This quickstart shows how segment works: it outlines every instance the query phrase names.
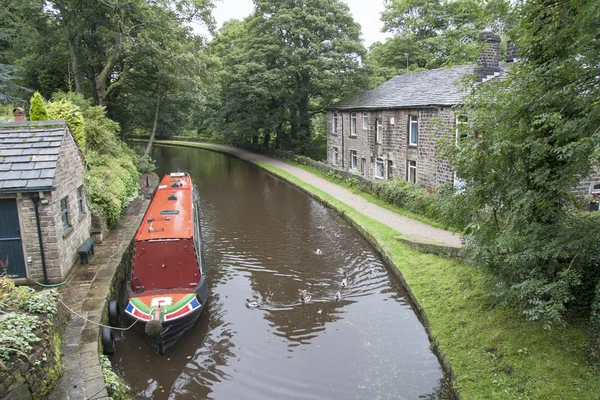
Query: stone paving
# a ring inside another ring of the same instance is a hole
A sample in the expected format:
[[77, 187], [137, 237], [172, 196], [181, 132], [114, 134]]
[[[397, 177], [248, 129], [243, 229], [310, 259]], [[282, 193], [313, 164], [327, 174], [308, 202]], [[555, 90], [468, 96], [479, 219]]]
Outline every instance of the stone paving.
[[[278, 168], [329, 194], [336, 199], [345, 203], [364, 215], [390, 227], [404, 236], [404, 240], [420, 245], [441, 245], [456, 248], [461, 247], [461, 240], [459, 234], [436, 228], [426, 224], [401, 215], [371, 202], [347, 189], [304, 170], [277, 159], [243, 150], [232, 146], [202, 143], [202, 146], [213, 147], [218, 150], [238, 157], [254, 163], [261, 162]], [[194, 144], [190, 142], [171, 142], [161, 141], [167, 143], [175, 145], [179, 143]]]
[[88, 320], [72, 315], [63, 335], [62, 360], [65, 370], [49, 399], [62, 400], [100, 400], [109, 398], [105, 385], [99, 360], [99, 343], [100, 327], [96, 324], [100, 323], [112, 280], [126, 250], [131, 243], [150, 202], [151, 194], [158, 184], [155, 174], [149, 189], [145, 187], [145, 177], [140, 178], [141, 193], [144, 197], [134, 201], [125, 211], [118, 225], [105, 236], [103, 242], [95, 244], [95, 253], [88, 264], [75, 266], [64, 284], [59, 290], [63, 301], [70, 309]]

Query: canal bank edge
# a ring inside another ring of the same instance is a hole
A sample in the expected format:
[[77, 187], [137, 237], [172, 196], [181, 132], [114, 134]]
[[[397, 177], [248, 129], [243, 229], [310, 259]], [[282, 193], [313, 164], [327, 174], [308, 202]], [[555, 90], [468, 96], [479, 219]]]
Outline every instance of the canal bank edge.
[[[225, 149], [208, 144], [165, 141], [155, 141], [155, 144], [160, 145], [200, 148], [232, 156], [258, 167], [269, 174], [290, 184], [339, 214], [342, 218], [355, 228], [376, 250], [382, 258], [388, 270], [394, 273], [399, 279], [417, 312], [417, 316], [425, 328], [433, 349], [451, 382], [455, 379], [451, 365], [448, 358], [439, 346], [432, 334], [429, 320], [423, 308], [415, 296], [399, 268], [393, 261], [379, 242], [366, 228], [348, 214], [349, 206], [341, 207], [335, 204], [337, 200], [331, 199], [320, 190], [308, 184], [304, 187], [295, 181], [290, 174], [275, 167], [251, 160], [237, 154], [229, 152]], [[421, 249], [426, 253], [458, 257], [458, 249], [453, 250], [448, 246], [416, 242], [397, 235], [396, 240], [409, 246], [417, 251]], [[461, 400], [460, 394], [452, 387], [454, 398]]]
[[[271, 165], [233, 155], [307, 191], [313, 189], [312, 197], [329, 205], [347, 218], [355, 221], [370, 234], [365, 238], [371, 242], [375, 236], [380, 244], [373, 244], [387, 263], [391, 260], [391, 270], [402, 268], [402, 279], [410, 294], [416, 299], [418, 315], [428, 313], [423, 319], [424, 325], [442, 364], [447, 367], [452, 379], [452, 385], [461, 398], [469, 399], [490, 398], [598, 399], [597, 395], [600, 391], [600, 372], [587, 365], [583, 351], [587, 338], [587, 326], [579, 324], [547, 331], [539, 324], [527, 322], [512, 310], [489, 306], [484, 291], [485, 276], [480, 270], [453, 260], [419, 252], [400, 242], [397, 231], [368, 217], [322, 190], [312, 186], [296, 176]], [[232, 155], [226, 150], [203, 144], [161, 141], [156, 144], [205, 149]]]
[[141, 177], [139, 181], [141, 187], [140, 194], [143, 198], [136, 199], [124, 210], [124, 214], [116, 227], [107, 234], [102, 243], [95, 246], [95, 253], [89, 264], [75, 266], [67, 279], [67, 284], [62, 286], [59, 291], [66, 305], [73, 311], [86, 317], [86, 321], [73, 314], [64, 334], [62, 353], [63, 357], [64, 373], [49, 398], [58, 400], [93, 399], [100, 400], [109, 398], [99, 356], [102, 352], [100, 332], [102, 328], [97, 324], [108, 324], [107, 310], [108, 302], [115, 296], [131, 262], [131, 253], [133, 245], [133, 239], [158, 184], [158, 177], [151, 173], [155, 178], [150, 179], [152, 183], [149, 187], [145, 187], [145, 176]]

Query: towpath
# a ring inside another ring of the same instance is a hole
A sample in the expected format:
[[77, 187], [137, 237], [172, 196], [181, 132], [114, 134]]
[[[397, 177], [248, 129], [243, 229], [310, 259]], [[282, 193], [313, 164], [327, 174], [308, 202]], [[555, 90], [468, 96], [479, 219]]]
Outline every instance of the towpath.
[[[386, 225], [397, 231], [409, 241], [420, 243], [440, 244], [451, 247], [456, 248], [461, 246], [461, 241], [458, 234], [437, 228], [396, 213], [369, 201], [347, 189], [304, 170], [277, 159], [230, 146], [201, 143], [206, 147], [212, 147], [223, 152], [233, 155], [251, 162], [261, 162], [278, 168], [319, 189], [360, 212], [366, 216]], [[175, 142], [157, 141], [157, 143], [180, 144], [192, 145], [197, 143], [187, 142]]]
[[63, 335], [62, 354], [62, 361], [65, 369], [54, 390], [49, 396], [50, 400], [109, 400], [99, 360], [99, 325], [114, 276], [125, 252], [131, 243], [150, 202], [152, 192], [158, 185], [158, 178], [151, 174], [150, 187], [145, 186], [145, 179], [140, 178], [141, 193], [143, 197], [134, 201], [126, 208], [120, 221], [104, 238], [103, 242], [95, 244], [95, 253], [86, 266], [78, 264], [73, 268], [64, 285], [59, 290], [62, 299], [66, 306], [84, 318], [72, 315]]

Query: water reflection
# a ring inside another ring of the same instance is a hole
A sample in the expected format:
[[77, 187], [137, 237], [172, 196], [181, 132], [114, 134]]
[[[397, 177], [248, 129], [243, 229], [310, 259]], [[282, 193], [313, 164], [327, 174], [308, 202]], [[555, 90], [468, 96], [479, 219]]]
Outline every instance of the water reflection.
[[[190, 172], [202, 198], [201, 211], [210, 293], [208, 312], [165, 356], [159, 356], [135, 334], [127, 332], [117, 344], [117, 354], [112, 358], [118, 371], [124, 375], [138, 398], [173, 399], [383, 399], [450, 398], [440, 381], [443, 377], [439, 363], [430, 350], [426, 335], [395, 277], [389, 273], [368, 243], [337, 215], [293, 187], [238, 160], [208, 151], [169, 147], [155, 147], [159, 175], [181, 168]], [[304, 305], [299, 298], [299, 290], [306, 290], [312, 299]], [[246, 308], [247, 299], [259, 302], [261, 307]], [[339, 290], [342, 299], [334, 300]]]

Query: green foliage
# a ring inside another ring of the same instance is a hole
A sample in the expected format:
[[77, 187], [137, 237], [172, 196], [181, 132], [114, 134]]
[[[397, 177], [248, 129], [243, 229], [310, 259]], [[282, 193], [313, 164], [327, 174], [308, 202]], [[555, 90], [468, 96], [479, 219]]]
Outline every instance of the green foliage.
[[0, 360], [4, 362], [8, 362], [16, 355], [26, 356], [32, 351], [32, 344], [41, 339], [33, 332], [39, 325], [39, 321], [38, 317], [17, 312], [9, 312], [4, 314], [0, 314]]
[[595, 297], [592, 303], [591, 312], [591, 323], [590, 340], [588, 352], [589, 356], [588, 357], [591, 363], [597, 367], [600, 367], [600, 282], [599, 280], [596, 286], [596, 290]]
[[518, 10], [520, 17], [516, 31], [523, 60], [512, 66], [506, 79], [477, 86], [473, 95], [466, 100], [465, 108], [469, 113], [469, 129], [482, 134], [466, 136], [460, 147], [449, 150], [450, 159], [459, 178], [468, 183], [461, 195], [472, 210], [465, 243], [472, 263], [491, 272], [490, 294], [501, 303], [520, 308], [528, 319], [541, 321], [545, 327], [562, 322], [565, 315], [576, 308], [584, 315], [589, 315], [593, 291], [600, 278], [600, 229], [600, 221], [597, 217], [574, 211], [579, 204], [570, 191], [597, 166], [600, 150], [600, 109], [597, 104], [600, 93], [597, 81], [600, 70], [597, 60], [600, 44], [594, 34], [600, 20], [600, 4], [596, 2], [579, 3], [531, 1], [523, 3]]
[[79, 106], [67, 99], [62, 98], [58, 100], [47, 103], [46, 107], [48, 114], [48, 118], [51, 120], [64, 120], [67, 124], [81, 150], [85, 148], [85, 123], [83, 114]]
[[276, 1], [272, 0], [262, 0], [255, 3], [255, 13], [241, 22], [235, 21], [225, 24], [219, 34], [210, 44], [211, 52], [220, 57], [223, 68], [220, 78], [221, 98], [217, 127], [223, 131], [224, 137], [229, 143], [256, 147], [292, 150], [299, 154], [316, 153], [311, 147], [313, 135], [312, 117], [323, 112], [336, 101], [365, 87], [367, 83], [366, 70], [361, 63], [366, 51], [360, 41], [360, 27], [352, 18], [346, 4], [336, 0]]
[[401, 179], [395, 179], [390, 181], [378, 183], [375, 187], [375, 193], [377, 197], [388, 203], [400, 208], [405, 208], [412, 212], [426, 216], [436, 220], [440, 220], [440, 209], [436, 203], [434, 197], [428, 194], [426, 190], [423, 188]]
[[151, 172], [155, 170], [156, 168], [155, 161], [149, 156], [147, 155], [137, 156], [135, 166], [136, 164], [136, 168], [141, 174]]
[[114, 226], [119, 220], [123, 208], [136, 197], [139, 188], [138, 183], [139, 174], [133, 162], [135, 155], [131, 154], [125, 150], [126, 145], [123, 145], [122, 152], [119, 157], [112, 157], [107, 155], [103, 155], [95, 151], [89, 151], [86, 155], [86, 159], [91, 167], [87, 174], [88, 190], [91, 195], [92, 204], [92, 210], [100, 212], [104, 215], [110, 227]]
[[49, 120], [48, 113], [44, 104], [44, 100], [39, 92], [35, 92], [31, 99], [30, 104], [31, 104], [30, 109], [30, 121], [42, 121]]
[[112, 400], [126, 400], [130, 398], [130, 394], [131, 390], [129, 386], [125, 383], [123, 379], [113, 371], [111, 362], [108, 357], [104, 355], [100, 355], [100, 361], [103, 375], [107, 388], [108, 394]]
[[383, 43], [376, 43], [370, 48], [369, 60], [375, 71], [372, 84], [377, 84], [398, 74], [426, 69], [473, 63], [480, 51], [479, 34], [485, 30], [490, 30], [501, 35], [505, 32], [509, 21], [510, 2], [505, 0], [491, 0], [487, 1], [465, 0], [448, 1], [442, 0], [395, 0], [385, 2], [385, 10], [382, 14], [384, 30], [395, 34]]

